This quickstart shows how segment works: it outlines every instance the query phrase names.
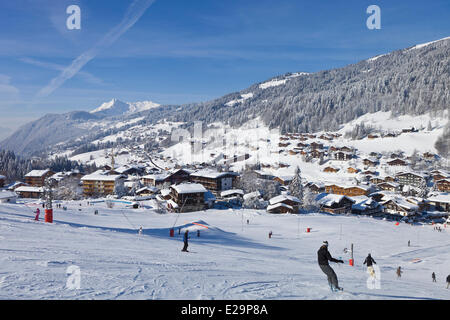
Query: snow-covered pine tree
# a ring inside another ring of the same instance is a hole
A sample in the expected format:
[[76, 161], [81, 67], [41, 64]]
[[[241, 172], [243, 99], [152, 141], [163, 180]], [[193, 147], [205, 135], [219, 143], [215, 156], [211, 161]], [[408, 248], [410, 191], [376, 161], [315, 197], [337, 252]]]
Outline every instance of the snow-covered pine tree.
[[301, 171], [299, 167], [297, 166], [296, 168], [294, 177], [289, 185], [288, 189], [291, 195], [297, 197], [301, 202], [303, 205], [303, 187], [301, 179]]

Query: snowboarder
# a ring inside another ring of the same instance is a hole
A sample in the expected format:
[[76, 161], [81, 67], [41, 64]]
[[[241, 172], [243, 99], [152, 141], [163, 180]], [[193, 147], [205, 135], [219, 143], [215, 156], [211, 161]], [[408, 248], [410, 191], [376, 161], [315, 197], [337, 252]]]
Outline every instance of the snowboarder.
[[370, 252], [363, 263], [363, 264], [367, 264], [367, 269], [369, 274], [373, 277], [375, 277], [375, 272], [372, 265], [377, 263], [375, 261], [373, 258], [372, 259]]
[[184, 252], [188, 252], [187, 247], [188, 249], [188, 232], [190, 231], [186, 230], [184, 234], [183, 240], [184, 242], [184, 246], [182, 250]]
[[436, 276], [434, 272], [432, 274], [432, 281], [435, 282], [436, 282]]
[[447, 289], [449, 289], [450, 283], [450, 275], [448, 275], [446, 280], [447, 282]]
[[35, 214], [36, 212], [35, 220], [38, 221], [39, 221], [39, 218], [40, 210], [41, 209], [37, 208]]
[[269, 238], [273, 237], [272, 236], [272, 231], [270, 231], [269, 234]]
[[403, 272], [401, 269], [400, 265], [397, 269], [396, 274], [397, 272], [397, 277], [400, 278], [401, 278], [401, 275]]
[[317, 253], [318, 255], [318, 262], [319, 266], [323, 272], [327, 275], [329, 285], [332, 291], [336, 291], [340, 290], [340, 291], [344, 290], [338, 285], [338, 280], [335, 272], [329, 265], [328, 260], [337, 263], [344, 263], [343, 260], [334, 259], [331, 255], [328, 250], [328, 242], [324, 241]]

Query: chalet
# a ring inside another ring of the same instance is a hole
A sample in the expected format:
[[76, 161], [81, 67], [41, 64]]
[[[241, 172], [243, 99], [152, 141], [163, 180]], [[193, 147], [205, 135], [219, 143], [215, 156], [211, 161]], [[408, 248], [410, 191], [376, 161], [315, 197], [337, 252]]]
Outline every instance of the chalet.
[[353, 149], [349, 147], [345, 146], [338, 149], [341, 151], [350, 153], [353, 152]]
[[124, 185], [125, 176], [121, 175], [110, 174], [106, 171], [99, 170], [91, 174], [83, 176], [81, 179], [83, 187], [83, 196], [98, 196], [113, 195], [116, 188]]
[[285, 143], [281, 143], [281, 142], [277, 145], [280, 147], [284, 148], [290, 145], [290, 143], [289, 142]]
[[308, 146], [308, 144], [306, 144], [299, 142], [301, 143], [297, 143], [297, 147], [302, 148], [304, 148]]
[[423, 175], [418, 173], [410, 172], [404, 172], [396, 174], [396, 178], [397, 180], [400, 185], [409, 185], [419, 187], [425, 184], [426, 182], [426, 177]]
[[401, 216], [403, 217], [416, 215], [419, 209], [418, 206], [399, 197], [388, 197], [385, 201], [381, 202], [384, 208], [384, 212], [395, 216]]
[[323, 172], [327, 172], [334, 173], [338, 172], [340, 169], [334, 167], [328, 166], [325, 168], [324, 168]]
[[385, 181], [384, 179], [377, 177], [373, 177], [375, 178], [371, 178], [370, 181], [371, 183], [376, 184], [384, 183]]
[[401, 159], [396, 158], [396, 159], [389, 161], [386, 163], [390, 166], [406, 166], [408, 165], [407, 162]]
[[232, 189], [224, 191], [223, 190], [220, 194], [220, 197], [224, 199], [238, 198], [242, 199], [244, 195], [244, 191], [240, 189]]
[[383, 136], [384, 137], [394, 137], [398, 136], [398, 134], [392, 133], [388, 133]]
[[378, 160], [373, 158], [365, 158], [363, 159], [363, 163], [365, 166], [369, 166], [373, 167], [377, 166], [378, 162]]
[[313, 149], [310, 153], [310, 154], [313, 158], [317, 158], [318, 159], [322, 157], [324, 157], [325, 154], [324, 151], [319, 150], [315, 149]]
[[176, 184], [184, 182], [189, 182], [190, 178], [191, 171], [184, 169], [175, 169], [177, 170], [162, 173], [154, 174], [147, 175], [142, 177], [142, 181], [144, 185], [159, 187], [163, 186], [165, 184]]
[[119, 174], [130, 175], [142, 175], [144, 172], [144, 168], [139, 166], [132, 166], [127, 165], [119, 167], [116, 170], [115, 168], [115, 172]]
[[354, 196], [368, 195], [370, 193], [371, 189], [370, 187], [366, 186], [358, 185], [360, 186], [351, 186], [332, 184], [330, 185], [326, 185], [325, 188], [325, 192], [331, 194], [343, 195], [351, 197]]
[[254, 170], [254, 171], [259, 179], [268, 180], [273, 180], [274, 178], [275, 177], [271, 174], [267, 172], [259, 170]]
[[1, 191], [0, 194], [0, 203], [15, 203], [18, 196], [15, 192], [7, 191]]
[[313, 149], [323, 149], [323, 144], [321, 143], [314, 142], [310, 144], [310, 147]]
[[51, 177], [54, 173], [54, 172], [48, 169], [44, 170], [33, 170], [26, 174], [25, 177], [25, 183], [26, 183], [31, 186], [36, 187], [40, 187], [44, 186], [45, 180], [46, 178]]
[[146, 186], [139, 189], [135, 192], [137, 196], [153, 196], [157, 194], [159, 190], [159, 189], [155, 187]]
[[422, 154], [423, 158], [431, 160], [435, 158], [436, 156], [436, 155], [429, 152], [426, 152]]
[[305, 188], [309, 190], [311, 192], [315, 194], [317, 194], [325, 192], [325, 187], [323, 183], [319, 182], [308, 182], [305, 186]]
[[190, 212], [204, 210], [206, 206], [205, 195], [208, 191], [202, 184], [194, 183], [184, 183], [177, 185], [172, 185], [170, 188], [170, 200], [167, 201], [167, 205], [170, 210], [177, 212]]
[[283, 194], [278, 196], [277, 196], [269, 200], [269, 205], [266, 210], [270, 213], [298, 213], [299, 207], [301, 203], [301, 201], [297, 198], [293, 196]]
[[0, 188], [3, 188], [5, 184], [6, 181], [6, 177], [2, 175], [0, 175]]
[[329, 151], [334, 152], [340, 150], [336, 147], [334, 146], [330, 146], [332, 147], [329, 147]]
[[352, 153], [342, 151], [338, 151], [333, 153], [333, 158], [336, 160], [344, 161], [349, 160], [351, 160], [353, 157]]
[[437, 189], [441, 192], [450, 192], [450, 178], [446, 178], [448, 179], [442, 179], [435, 182], [435, 185]]
[[22, 198], [29, 198], [38, 199], [42, 197], [44, 193], [44, 188], [42, 187], [22, 186], [17, 188], [16, 187], [15, 192]]
[[379, 138], [379, 136], [375, 134], [369, 134], [368, 137], [368, 139], [374, 139]]
[[390, 191], [395, 192], [401, 191], [400, 190], [401, 188], [399, 184], [394, 182], [380, 182], [382, 183], [378, 183], [377, 186], [378, 187], [382, 190]]
[[427, 206], [427, 204], [423, 198], [419, 197], [410, 196], [406, 198], [406, 201], [418, 206], [418, 211], [420, 211], [421, 212], [426, 210]]
[[384, 181], [389, 182], [396, 182], [396, 178], [393, 176], [388, 176], [390, 175], [384, 177]]
[[352, 197], [350, 198], [356, 202], [352, 205], [352, 213], [354, 214], [365, 215], [379, 215], [382, 213], [383, 209], [382, 205], [373, 199], [363, 195], [364, 196], [358, 196]]
[[361, 174], [374, 176], [378, 173], [375, 171], [369, 170], [365, 170], [367, 171], [361, 172], [363, 173]]
[[359, 169], [352, 167], [348, 167], [347, 170], [348, 173], [358, 173], [359, 171]]
[[169, 176], [169, 174], [165, 173], [160, 173], [158, 174], [154, 174], [146, 175], [142, 177], [142, 183], [147, 186], [161, 187], [165, 182], [166, 184], [167, 179]]
[[279, 164], [279, 168], [286, 168], [290, 166], [289, 164], [280, 162]]
[[441, 173], [435, 173], [432, 176], [434, 182], [435, 180], [435, 182], [440, 180], [448, 178], [446, 177], [448, 176]]
[[278, 182], [279, 183], [284, 186], [288, 186], [292, 180], [293, 180], [294, 176], [278, 176], [273, 179], [273, 180]]
[[238, 173], [232, 172], [221, 172], [215, 171], [208, 169], [203, 169], [205, 170], [200, 170], [190, 174], [190, 178], [192, 182], [202, 184], [206, 188], [212, 192], [218, 194], [222, 191], [232, 189], [235, 184]]
[[356, 201], [344, 195], [331, 194], [323, 193], [318, 195], [315, 199], [317, 203], [318, 203], [320, 207], [320, 211], [329, 213], [334, 214], [342, 214], [351, 213], [352, 209], [352, 206]]
[[450, 193], [446, 192], [441, 192], [443, 193], [435, 193], [426, 199], [427, 205], [430, 209], [434, 209], [434, 210], [446, 212], [450, 212]]

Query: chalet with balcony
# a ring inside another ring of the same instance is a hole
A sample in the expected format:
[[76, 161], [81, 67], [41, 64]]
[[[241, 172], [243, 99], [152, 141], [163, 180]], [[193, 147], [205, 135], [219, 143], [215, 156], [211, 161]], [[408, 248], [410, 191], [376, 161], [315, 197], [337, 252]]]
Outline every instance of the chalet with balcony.
[[45, 179], [54, 175], [54, 172], [49, 169], [45, 169], [47, 170], [33, 170], [26, 174], [25, 177], [25, 183], [31, 186], [36, 187], [43, 187], [45, 183]]

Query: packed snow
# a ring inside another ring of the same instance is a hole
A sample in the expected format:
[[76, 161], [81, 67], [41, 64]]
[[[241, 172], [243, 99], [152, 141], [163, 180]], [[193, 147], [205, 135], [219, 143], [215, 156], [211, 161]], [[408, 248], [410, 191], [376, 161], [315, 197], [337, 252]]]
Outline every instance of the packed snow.
[[[144, 207], [137, 209], [127, 208], [128, 204], [116, 202], [114, 208], [108, 208], [104, 202], [87, 203], [74, 201], [61, 203], [68, 210], [54, 209], [54, 224], [46, 223], [34, 220], [36, 203], [0, 204], [0, 299], [226, 299], [328, 299], [332, 300], [351, 299], [450, 299], [450, 290], [446, 289], [445, 278], [450, 272], [449, 229], [442, 226], [443, 232], [436, 232], [431, 225], [411, 225], [365, 217], [317, 214], [299, 215], [273, 215], [254, 210], [215, 210], [178, 214], [157, 214], [152, 209], [153, 202], [144, 202]], [[345, 292], [333, 293], [328, 287], [326, 277], [317, 265], [317, 250], [325, 239], [329, 242], [329, 250], [333, 257], [344, 260], [345, 264], [331, 264], [339, 279], [339, 284]], [[379, 289], [370, 285], [368, 273], [362, 263], [369, 252], [379, 267]], [[183, 233], [187, 228], [190, 232], [188, 253], [181, 252]], [[348, 250], [353, 242], [355, 265], [350, 267]], [[73, 270], [79, 270], [79, 289], [70, 281], [74, 276]], [[395, 272], [398, 266], [402, 267], [404, 275], [398, 280]], [[438, 282], [432, 283], [431, 272], [436, 272]], [[174, 238], [168, 235], [174, 226]]]

